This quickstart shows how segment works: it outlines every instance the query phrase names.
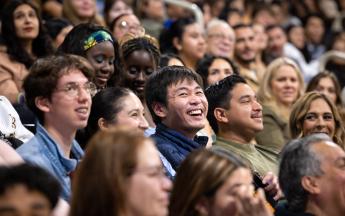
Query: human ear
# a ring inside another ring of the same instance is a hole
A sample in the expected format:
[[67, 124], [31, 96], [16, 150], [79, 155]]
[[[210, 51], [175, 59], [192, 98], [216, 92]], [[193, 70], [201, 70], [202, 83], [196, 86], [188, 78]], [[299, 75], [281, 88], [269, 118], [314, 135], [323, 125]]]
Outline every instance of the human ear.
[[104, 118], [99, 118], [97, 122], [98, 126], [100, 129], [101, 130], [106, 130], [110, 127], [109, 126]]
[[152, 108], [154, 112], [157, 116], [161, 118], [165, 118], [166, 117], [168, 112], [166, 107], [163, 104], [155, 102], [154, 104], [153, 102]]
[[207, 198], [205, 197], [201, 197], [203, 198], [200, 198], [197, 202], [195, 206], [195, 210], [201, 215], [204, 216], [209, 215], [210, 211], [210, 204]]
[[319, 194], [320, 192], [320, 188], [317, 179], [317, 177], [309, 176], [303, 176], [301, 180], [301, 184], [303, 188], [311, 194]]
[[173, 46], [179, 51], [183, 50], [182, 49], [182, 47], [180, 39], [176, 37], [174, 37], [172, 43], [173, 41]]
[[41, 96], [40, 97], [36, 97], [35, 100], [35, 104], [37, 108], [43, 112], [45, 112], [46, 113], [50, 111], [50, 101], [48, 99]]
[[214, 116], [218, 122], [228, 123], [229, 121], [229, 120], [226, 114], [226, 110], [222, 108], [215, 108], [214, 111]]

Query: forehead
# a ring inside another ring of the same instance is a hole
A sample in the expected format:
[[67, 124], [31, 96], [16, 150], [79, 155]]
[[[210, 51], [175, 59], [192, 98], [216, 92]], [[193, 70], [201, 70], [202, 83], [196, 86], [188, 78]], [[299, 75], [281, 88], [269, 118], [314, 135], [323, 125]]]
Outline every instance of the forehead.
[[125, 21], [131, 24], [140, 24], [140, 22], [138, 18], [134, 15], [132, 14], [128, 14], [130, 15], [126, 15], [120, 18], [117, 23], [122, 23], [120, 22]]
[[189, 78], [185, 78], [185, 79], [175, 82], [169, 85], [167, 89], [167, 92], [170, 93], [174, 92], [182, 88], [183, 89], [188, 89], [192, 90], [197, 88], [201, 88], [201, 87], [196, 81]]
[[158, 156], [158, 151], [155, 146], [153, 142], [150, 140], [145, 140], [143, 144], [141, 145], [140, 145], [137, 155], [138, 159], [137, 163], [138, 162], [137, 166], [156, 166], [161, 164], [160, 161], [159, 154]]
[[325, 109], [330, 111], [331, 113], [331, 108], [327, 102], [322, 98], [318, 98], [312, 101], [311, 102], [309, 107], [308, 112], [313, 112], [318, 111], [325, 110]]
[[253, 35], [254, 33], [254, 31], [252, 27], [242, 27], [240, 28], [239, 28], [235, 30], [236, 35], [237, 39], [239, 37], [248, 37]]
[[114, 48], [113, 44], [109, 41], [104, 41], [100, 43], [99, 43], [92, 47], [88, 50], [87, 49], [87, 53], [93, 54], [96, 53], [102, 53], [110, 55], [114, 55]]
[[336, 144], [332, 142], [328, 141], [322, 141], [318, 143], [317, 143], [312, 146], [312, 151], [313, 149], [314, 153], [320, 157], [322, 163], [327, 162], [331, 163], [338, 159], [343, 158], [345, 157], [345, 152]]
[[136, 50], [129, 54], [126, 60], [126, 64], [129, 65], [143, 65], [147, 66], [154, 67], [154, 64], [153, 59], [149, 52], [145, 50]]
[[241, 97], [246, 95], [251, 96], [256, 96], [255, 92], [253, 90], [248, 84], [242, 83], [238, 83], [238, 85], [237, 83], [231, 92], [230, 91], [232, 98], [237, 99]]
[[184, 29], [184, 33], [188, 33], [186, 34], [191, 33], [198, 32], [198, 33], [200, 32], [204, 32], [203, 28], [198, 24], [196, 23], [191, 23], [193, 24], [186, 25]]
[[34, 11], [34, 10], [30, 5], [26, 4], [22, 4], [18, 6], [14, 11], [14, 13], [21, 11]]
[[88, 79], [79, 69], [73, 68], [71, 69], [70, 69], [63, 74], [62, 75], [58, 80], [57, 85], [62, 85], [69, 82], [79, 82], [77, 83], [83, 82], [87, 82], [88, 80]]

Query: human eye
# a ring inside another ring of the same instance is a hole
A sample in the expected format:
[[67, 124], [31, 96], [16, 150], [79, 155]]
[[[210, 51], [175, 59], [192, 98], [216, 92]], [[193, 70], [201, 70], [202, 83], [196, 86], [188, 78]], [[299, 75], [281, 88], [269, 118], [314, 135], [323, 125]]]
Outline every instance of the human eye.
[[315, 121], [317, 117], [316, 114], [312, 113], [308, 113], [305, 117], [305, 120], [314, 121]]
[[138, 69], [137, 68], [132, 66], [131, 68], [130, 66], [128, 70], [129, 74], [135, 75], [134, 74], [138, 73]]
[[333, 120], [333, 115], [330, 113], [326, 113], [323, 115], [323, 119], [328, 121]]
[[99, 55], [95, 56], [95, 61], [100, 64], [101, 63], [104, 61], [104, 56], [102, 55]]
[[201, 90], [197, 90], [199, 91], [195, 91], [197, 92], [195, 94], [199, 96], [205, 95], [203, 94], [205, 93]]
[[216, 70], [211, 70], [209, 75], [217, 75], [219, 72], [219, 70], [215, 69]]
[[29, 17], [37, 17], [35, 12], [33, 11], [32, 10], [29, 14]]
[[14, 15], [14, 19], [20, 19], [24, 17], [24, 14], [21, 12], [16, 13]]
[[132, 112], [130, 115], [130, 117], [134, 117], [135, 118], [139, 116], [139, 113], [135, 111], [136, 112]]
[[145, 73], [148, 77], [150, 75], [154, 72], [153, 68], [147, 68], [145, 72]]
[[185, 91], [180, 91], [177, 95], [180, 97], [187, 97], [188, 95], [189, 94]]

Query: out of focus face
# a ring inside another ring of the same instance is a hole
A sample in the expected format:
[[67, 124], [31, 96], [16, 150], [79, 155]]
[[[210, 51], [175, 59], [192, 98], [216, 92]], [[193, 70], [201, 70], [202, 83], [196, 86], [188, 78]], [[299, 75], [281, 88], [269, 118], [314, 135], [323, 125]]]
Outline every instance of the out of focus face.
[[148, 128], [148, 123], [144, 115], [145, 115], [144, 108], [140, 100], [135, 94], [131, 93], [130, 94], [121, 98], [120, 103], [122, 104], [114, 104], [114, 106], [119, 106], [123, 108], [117, 113], [116, 118], [114, 123], [111, 123], [107, 125], [109, 127], [121, 125], [125, 125], [129, 127], [130, 128], [136, 129], [140, 129], [144, 131]]
[[96, 12], [96, 1], [94, 0], [70, 0], [71, 2], [72, 7], [73, 7], [76, 14], [79, 18], [86, 19], [93, 17]]
[[314, 90], [320, 92], [324, 94], [335, 104], [337, 99], [336, 90], [333, 80], [329, 77], [325, 77], [320, 79], [318, 84]]
[[305, 117], [303, 124], [303, 136], [306, 136], [315, 133], [324, 133], [328, 135], [332, 138], [333, 138], [335, 131], [335, 122], [333, 114], [331, 108], [325, 100], [321, 98], [320, 98], [311, 102], [309, 109]]
[[135, 94], [141, 99], [145, 98], [144, 97], [144, 90], [145, 84], [149, 76], [155, 71], [156, 67], [156, 66], [152, 57], [146, 50], [136, 50], [129, 55], [125, 61], [125, 68], [124, 85], [128, 88], [135, 92]]
[[4, 194], [0, 196], [0, 215], [5, 216], [30, 216], [32, 215], [47, 216], [51, 215], [51, 211], [52, 211], [49, 200], [41, 193], [37, 191], [28, 190], [26, 186], [18, 184], [11, 187], [6, 190]]
[[281, 28], [276, 27], [267, 32], [268, 38], [268, 51], [272, 53], [273, 56], [279, 57], [283, 56], [283, 48], [287, 41], [287, 38], [284, 32]]
[[299, 49], [303, 49], [303, 48], [305, 44], [305, 37], [304, 30], [302, 26], [296, 26], [291, 29], [288, 36], [291, 43]]
[[108, 18], [109, 24], [111, 22], [120, 15], [124, 13], [133, 13], [132, 9], [123, 1], [121, 0], [115, 0], [115, 1], [112, 6], [109, 12], [108, 13]]
[[13, 15], [14, 24], [16, 36], [20, 39], [25, 41], [28, 40], [33, 40], [38, 36], [39, 32], [39, 20], [37, 15], [35, 11], [31, 6], [26, 4], [22, 4], [15, 9]]
[[209, 53], [216, 56], [221, 56], [230, 58], [233, 54], [235, 39], [235, 35], [232, 29], [227, 25], [217, 25], [210, 29], [207, 35], [207, 45], [208, 53]]
[[237, 197], [240, 189], [246, 191], [246, 194], [249, 195], [254, 193], [254, 188], [252, 184], [252, 176], [250, 170], [245, 168], [239, 168], [234, 171], [232, 175], [228, 177], [224, 183], [217, 191], [212, 200], [211, 208], [209, 210], [208, 215], [217, 216], [239, 215], [238, 214], [240, 210], [237, 204]]
[[152, 141], [145, 141], [145, 142], [138, 151], [137, 164], [133, 174], [131, 176], [128, 181], [127, 200], [127, 204], [129, 212], [129, 215], [141, 215], [164, 216], [168, 216], [169, 195], [172, 185], [170, 180], [165, 175], [165, 170], [161, 162], [157, 149]]
[[254, 30], [250, 27], [242, 27], [244, 28], [239, 28], [235, 30], [236, 40], [235, 46], [235, 50], [234, 54], [235, 58], [238, 62], [247, 64], [254, 61], [256, 56], [257, 49], [255, 41], [255, 37]]
[[272, 79], [270, 84], [271, 86], [272, 93], [275, 98], [277, 102], [283, 105], [288, 106], [292, 105], [297, 99], [299, 95], [299, 91], [300, 85], [298, 77], [297, 72], [292, 66], [288, 65], [281, 65], [277, 70], [272, 76]]
[[209, 85], [211, 85], [223, 79], [228, 76], [232, 75], [234, 73], [232, 68], [230, 64], [225, 60], [220, 58], [216, 59], [215, 59], [209, 68], [208, 72], [207, 83]]
[[315, 44], [321, 43], [324, 35], [324, 24], [321, 18], [317, 17], [313, 17], [308, 20], [305, 28], [307, 37], [312, 43], [317, 43]]
[[202, 58], [204, 55], [206, 51], [206, 47], [204, 31], [202, 27], [198, 24], [194, 23], [186, 26], [180, 42], [177, 48], [180, 54], [186, 57], [194, 60], [198, 60]]
[[142, 0], [145, 1], [144, 5], [143, 10], [146, 16], [147, 16], [154, 19], [163, 19], [165, 11], [164, 4], [163, 0]]
[[259, 24], [255, 24], [254, 26], [253, 24], [253, 28], [255, 35], [255, 40], [257, 44], [257, 47], [259, 51], [263, 51], [267, 47], [268, 39], [267, 35], [266, 35], [264, 26]]
[[86, 57], [91, 64], [95, 71], [95, 77], [94, 82], [99, 89], [105, 88], [108, 80], [110, 79], [110, 77], [114, 72], [114, 62], [115, 56], [114, 45], [109, 41], [104, 41], [90, 48], [86, 53]]
[[144, 34], [145, 30], [141, 25], [139, 19], [133, 14], [128, 14], [130, 15], [125, 15], [118, 19], [114, 26], [113, 30], [113, 34], [115, 38], [119, 41], [121, 41], [123, 37], [126, 33], [130, 33], [134, 35], [141, 36]]

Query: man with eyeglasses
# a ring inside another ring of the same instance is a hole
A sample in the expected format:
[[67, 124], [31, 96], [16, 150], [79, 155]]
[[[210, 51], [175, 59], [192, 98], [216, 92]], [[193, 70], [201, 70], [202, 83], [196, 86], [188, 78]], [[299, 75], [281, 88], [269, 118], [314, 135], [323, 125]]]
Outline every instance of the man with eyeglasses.
[[216, 56], [220, 56], [224, 57], [229, 58], [231, 59], [233, 56], [235, 40], [235, 35], [234, 31], [226, 21], [215, 19], [209, 22], [207, 26], [206, 32], [207, 48], [207, 53]]
[[92, 68], [84, 58], [72, 55], [60, 55], [37, 60], [32, 67], [29, 74], [25, 80], [23, 86], [25, 93], [26, 103], [39, 120], [36, 130], [36, 135], [31, 139], [16, 150], [23, 158], [27, 162], [40, 166], [51, 172], [59, 181], [62, 187], [61, 197], [68, 201], [71, 193], [71, 182], [70, 175], [75, 169], [83, 155], [83, 151], [79, 145], [74, 139], [77, 130], [83, 128], [87, 125], [91, 104], [91, 96], [96, 93], [96, 87], [91, 81], [94, 75]]

